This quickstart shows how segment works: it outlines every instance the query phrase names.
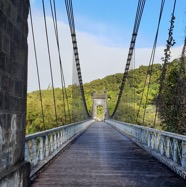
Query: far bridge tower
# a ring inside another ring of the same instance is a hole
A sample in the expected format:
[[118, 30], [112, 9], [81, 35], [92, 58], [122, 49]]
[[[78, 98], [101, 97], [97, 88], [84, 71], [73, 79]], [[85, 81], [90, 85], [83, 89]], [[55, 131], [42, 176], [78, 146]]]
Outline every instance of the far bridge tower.
[[[108, 118], [109, 116], [107, 104], [107, 92], [105, 91], [99, 91], [97, 92], [93, 92], [93, 99], [92, 97], [93, 101], [92, 110], [92, 115], [93, 119], [98, 120], [104, 120]], [[101, 117], [98, 113], [99, 113], [98, 108], [99, 108], [102, 107]]]

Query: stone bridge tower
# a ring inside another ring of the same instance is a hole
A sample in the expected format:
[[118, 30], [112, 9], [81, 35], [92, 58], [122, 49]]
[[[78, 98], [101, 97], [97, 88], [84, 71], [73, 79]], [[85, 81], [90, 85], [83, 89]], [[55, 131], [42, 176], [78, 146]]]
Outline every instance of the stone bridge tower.
[[104, 110], [104, 119], [107, 119], [109, 117], [107, 103], [107, 94], [105, 90], [104, 93], [100, 93], [99, 91], [99, 93], [93, 92], [93, 96], [92, 100], [93, 98], [92, 113], [92, 117], [93, 119], [97, 119], [97, 108], [98, 106], [102, 106]]
[[29, 180], [30, 164], [24, 160], [25, 127], [26, 125], [26, 107], [27, 85], [27, 62], [28, 48], [27, 44], [28, 26], [27, 21], [29, 10], [29, 0], [0, 0], [0, 187], [25, 187], [29, 186]]

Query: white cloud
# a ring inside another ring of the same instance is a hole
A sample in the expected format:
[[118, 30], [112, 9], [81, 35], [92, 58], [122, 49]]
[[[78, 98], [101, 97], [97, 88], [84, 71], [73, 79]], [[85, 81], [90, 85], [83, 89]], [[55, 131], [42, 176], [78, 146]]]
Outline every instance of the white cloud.
[[[107, 75], [118, 73], [123, 73], [124, 70], [128, 52], [127, 48], [112, 47], [106, 46], [100, 42], [101, 38], [92, 35], [88, 33], [77, 32], [77, 40], [79, 48], [80, 60], [83, 79], [84, 83], [95, 79], [102, 78]], [[36, 41], [37, 50], [41, 81], [42, 89], [46, 89], [51, 82], [49, 68], [49, 63], [47, 50], [46, 43], [46, 39], [43, 18], [35, 14], [33, 18], [34, 22], [34, 26]], [[72, 83], [72, 47], [69, 28], [68, 29], [68, 25], [62, 22], [58, 22], [60, 43], [61, 49], [62, 59], [66, 83], [67, 86]], [[47, 18], [48, 28], [50, 43], [51, 57], [53, 65], [54, 83], [55, 87], [60, 87], [60, 80], [59, 63], [57, 50], [56, 41], [54, 33], [53, 24], [51, 18]], [[29, 51], [29, 57], [28, 80], [28, 91], [32, 91], [38, 89], [37, 77], [35, 65], [35, 61], [33, 47], [32, 37], [31, 32], [31, 28], [30, 30], [28, 39]], [[136, 68], [143, 64], [144, 65], [148, 65], [152, 49], [146, 48], [141, 48], [135, 50]], [[164, 46], [157, 48], [155, 59], [155, 63], [161, 63], [161, 57], [163, 57]], [[177, 47], [172, 49], [172, 54], [173, 58], [178, 58], [181, 53], [181, 47]]]

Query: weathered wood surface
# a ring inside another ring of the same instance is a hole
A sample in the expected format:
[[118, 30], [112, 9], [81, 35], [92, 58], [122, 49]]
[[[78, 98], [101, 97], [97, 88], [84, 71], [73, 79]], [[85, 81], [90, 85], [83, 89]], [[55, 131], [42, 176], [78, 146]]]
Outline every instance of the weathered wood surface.
[[186, 186], [186, 181], [181, 178], [162, 164], [160, 163], [149, 154], [135, 144], [130, 140], [105, 123], [101, 122], [97, 122], [92, 124], [85, 132], [49, 165], [35, 180], [32, 185], [32, 187], [72, 186], [74, 187], [81, 186], [99, 186], [101, 187], [106, 186], [143, 187], [179, 187]]

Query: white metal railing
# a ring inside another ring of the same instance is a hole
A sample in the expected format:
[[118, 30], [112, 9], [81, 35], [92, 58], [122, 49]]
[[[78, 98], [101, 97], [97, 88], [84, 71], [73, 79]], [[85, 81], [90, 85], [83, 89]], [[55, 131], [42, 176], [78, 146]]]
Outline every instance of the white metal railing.
[[138, 142], [146, 146], [152, 150], [158, 153], [162, 156], [164, 156], [168, 159], [177, 164], [183, 167], [186, 172], [186, 136], [168, 132], [158, 130], [151, 128], [146, 127], [133, 124], [125, 123], [119, 121], [113, 120], [106, 120], [106, 122], [122, 131], [127, 134], [133, 138]]
[[78, 134], [87, 128], [93, 121], [94, 120], [88, 120], [90, 121], [76, 123], [59, 127], [44, 131], [32, 134], [26, 136], [25, 143], [25, 160], [31, 163], [31, 168], [32, 168], [38, 164], [39, 162], [52, 155], [58, 148], [63, 147]]

